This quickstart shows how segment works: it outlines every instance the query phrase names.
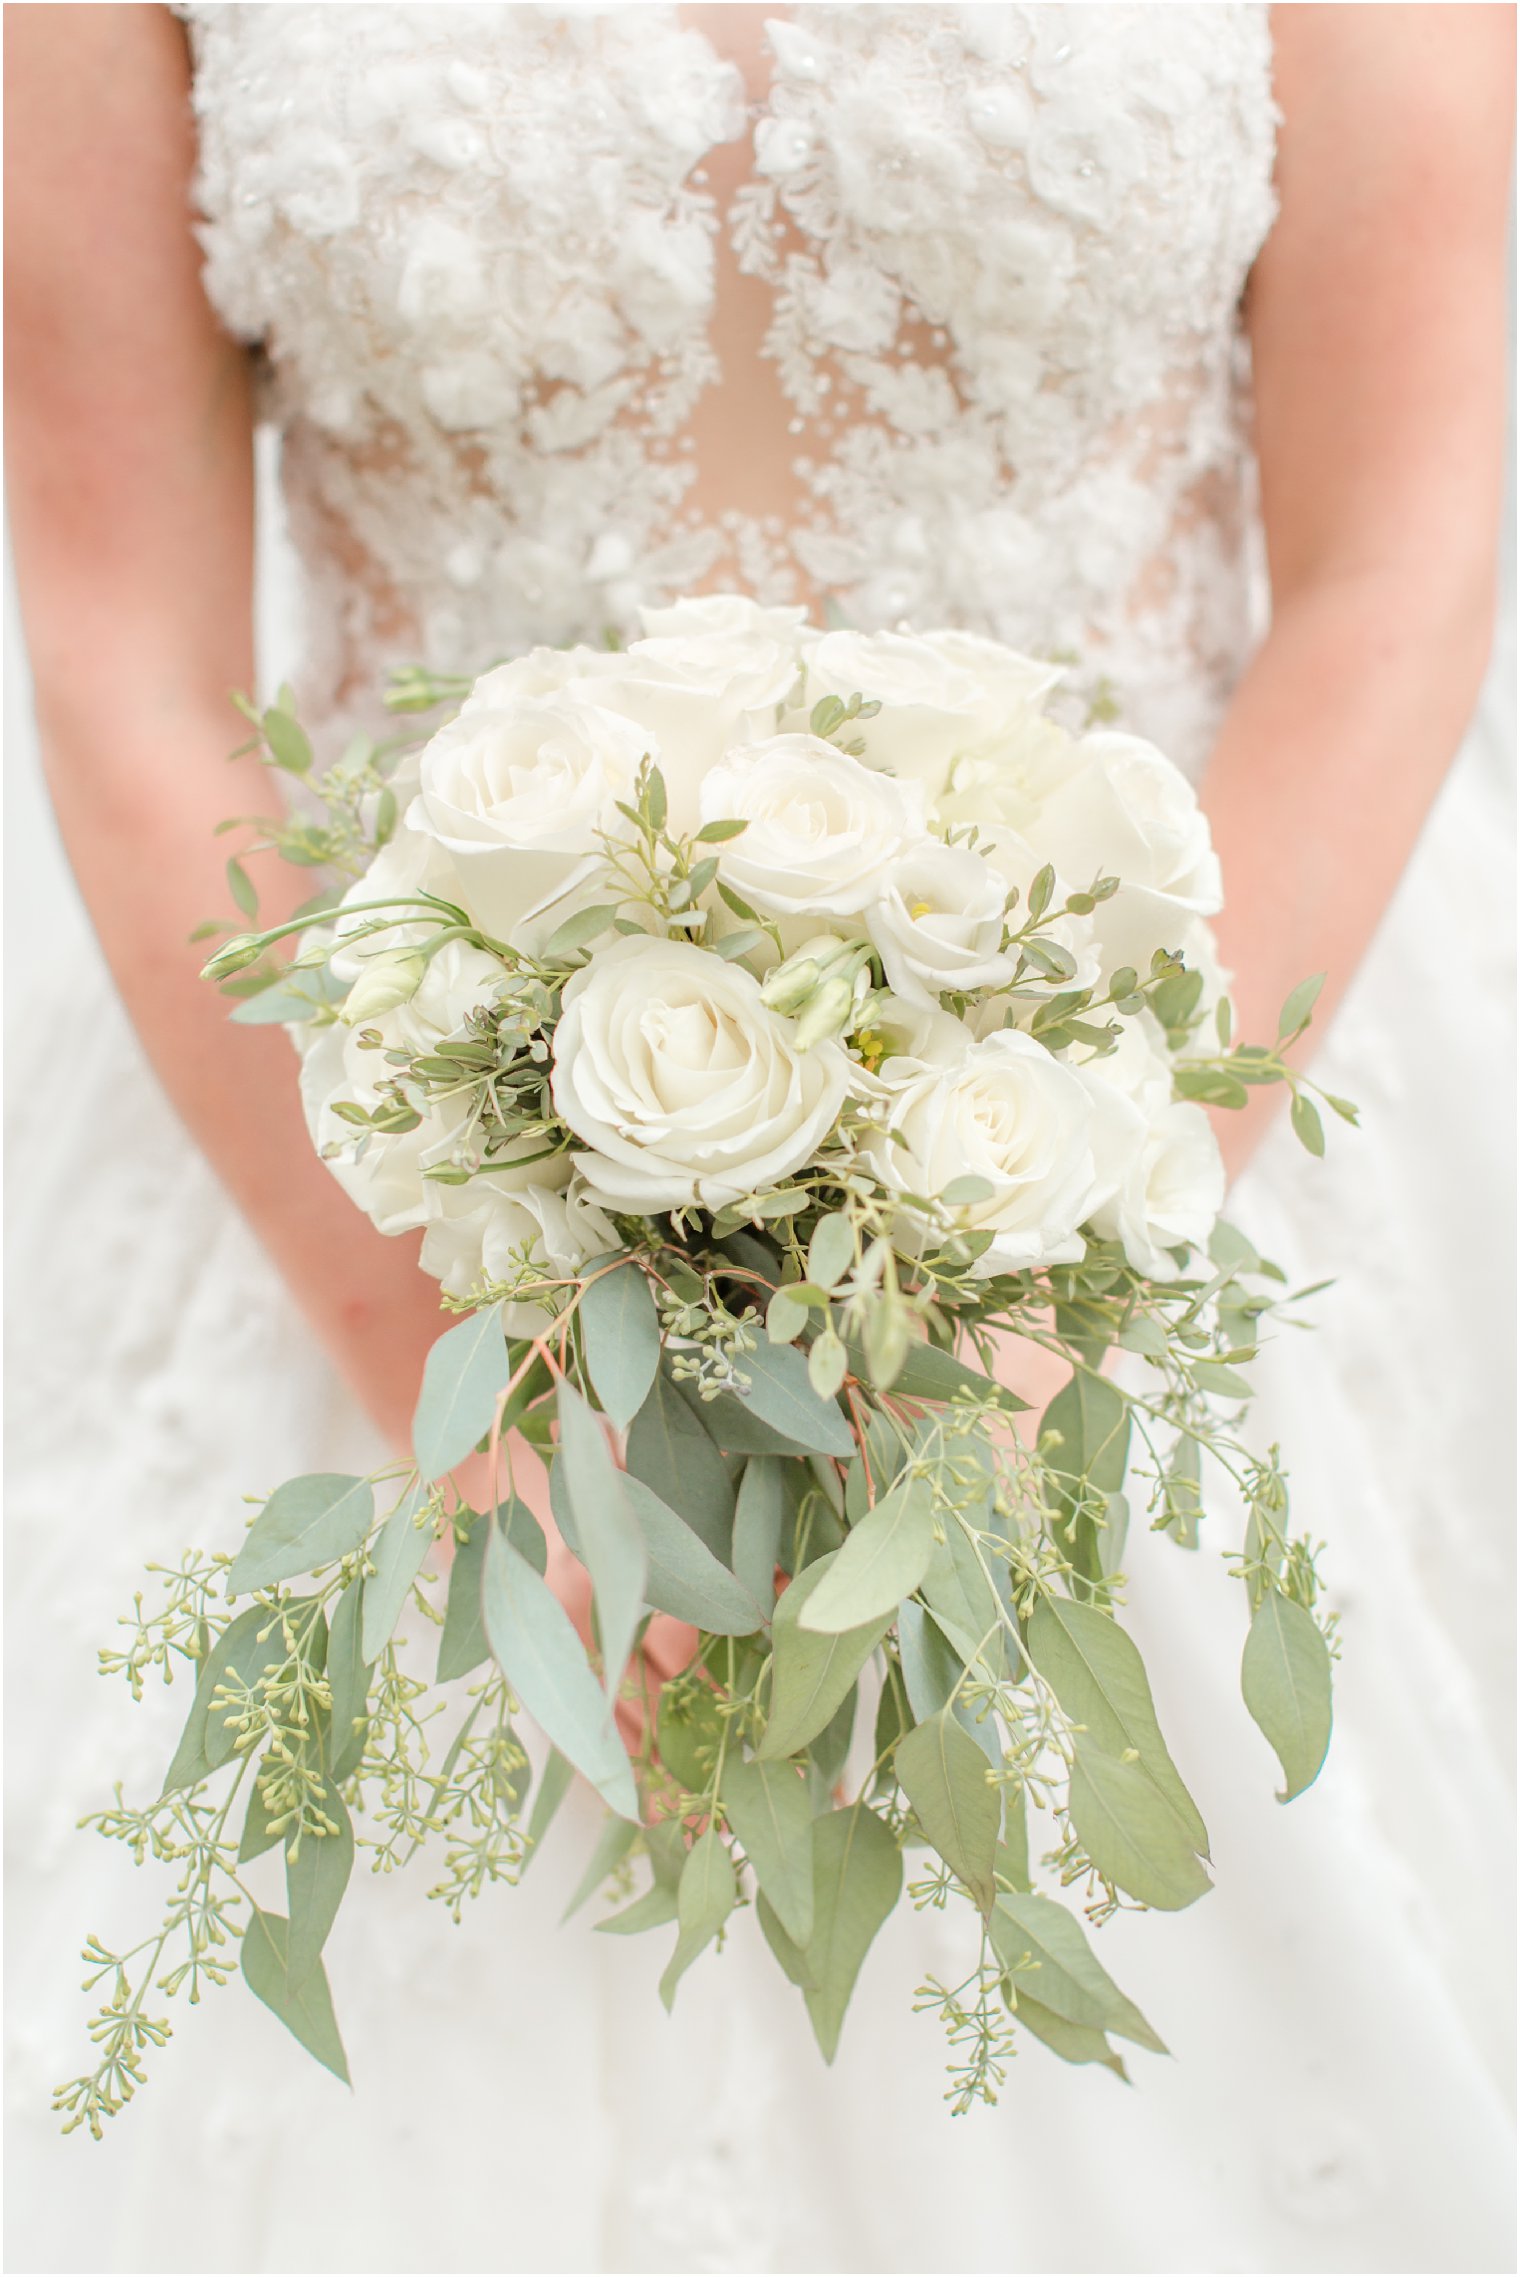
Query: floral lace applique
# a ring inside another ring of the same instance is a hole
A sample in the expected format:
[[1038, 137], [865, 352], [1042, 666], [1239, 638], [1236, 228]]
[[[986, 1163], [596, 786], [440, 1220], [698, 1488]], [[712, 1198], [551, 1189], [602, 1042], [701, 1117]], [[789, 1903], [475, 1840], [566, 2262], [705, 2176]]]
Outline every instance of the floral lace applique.
[[[387, 662], [408, 656], [463, 670], [519, 647], [635, 630], [637, 607], [687, 590], [739, 585], [767, 600], [832, 598], [857, 625], [953, 623], [1044, 651], [1081, 650], [1131, 721], [1196, 763], [1248, 646], [1253, 520], [1237, 307], [1272, 212], [1273, 111], [1266, 9], [1256, 6], [830, 5], [812, 1], [763, 24], [770, 84], [757, 86], [676, 8], [316, 4], [191, 6], [207, 291], [230, 329], [262, 349], [267, 411], [284, 432], [284, 489], [308, 587], [304, 698], [315, 711], [359, 705]], [[769, 296], [748, 359], [735, 347], [733, 280]]]

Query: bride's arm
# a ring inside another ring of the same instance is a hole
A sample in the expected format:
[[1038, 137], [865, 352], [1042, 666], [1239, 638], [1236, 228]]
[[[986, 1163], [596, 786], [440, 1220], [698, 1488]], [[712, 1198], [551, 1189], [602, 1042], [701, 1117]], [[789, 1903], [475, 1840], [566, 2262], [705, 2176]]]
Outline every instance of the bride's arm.
[[[1272, 629], [1237, 693], [1203, 786], [1228, 894], [1219, 933], [1248, 1040], [1270, 1040], [1287, 990], [1311, 971], [1331, 975], [1314, 1036], [1375, 930], [1469, 720], [1491, 643], [1504, 430], [1506, 248], [1513, 121], [1513, 10], [1503, 6], [1294, 6], [1273, 8], [1277, 93], [1284, 116], [1278, 160], [1279, 217], [1253, 273], [1248, 302], [1264, 512], [1273, 598]], [[1251, 1111], [1218, 1117], [1227, 1152], [1239, 1166], [1279, 1093], [1256, 1091]]]
[[[434, 1286], [418, 1272], [415, 1241], [375, 1234], [315, 1157], [300, 1115], [291, 1050], [282, 1033], [228, 1026], [225, 1004], [196, 975], [205, 950], [186, 945], [192, 926], [229, 905], [213, 823], [230, 813], [268, 811], [268, 781], [255, 761], [230, 766], [224, 755], [241, 734], [227, 691], [251, 686], [252, 444], [246, 357], [218, 328], [203, 293], [188, 211], [193, 148], [184, 35], [163, 8], [35, 6], [6, 13], [6, 432], [10, 516], [48, 780], [71, 863], [122, 995], [164, 1087], [377, 1422], [405, 1430], [426, 1347], [441, 1325]], [[274, 861], [258, 881], [271, 919], [302, 898], [294, 873]]]

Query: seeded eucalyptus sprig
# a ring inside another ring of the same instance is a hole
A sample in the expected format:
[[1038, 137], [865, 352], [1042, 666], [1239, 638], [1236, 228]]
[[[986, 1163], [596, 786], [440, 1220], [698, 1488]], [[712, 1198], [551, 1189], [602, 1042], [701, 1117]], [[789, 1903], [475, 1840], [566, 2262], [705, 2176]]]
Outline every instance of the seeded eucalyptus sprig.
[[[1132, 1521], [1193, 1550], [1220, 1480], [1244, 1507], [1244, 1538], [1225, 1554], [1244, 1596], [1243, 1704], [1279, 1759], [1285, 1801], [1315, 1778], [1328, 1743], [1336, 1619], [1323, 1608], [1318, 1544], [1294, 1525], [1280, 1451], [1256, 1455], [1239, 1434], [1257, 1352], [1305, 1297], [1225, 1219], [1150, 1274], [1090, 1223], [1077, 1261], [994, 1271], [989, 1181], [967, 1173], [930, 1192], [887, 1190], [876, 1154], [902, 1009], [865, 920], [828, 917], [801, 944], [723, 874], [741, 820], [673, 828], [664, 776], [647, 755], [602, 844], [597, 896], [503, 943], [446, 895], [356, 886], [398, 823], [392, 777], [408, 746], [359, 740], [322, 772], [284, 690], [248, 745], [297, 793], [289, 819], [253, 818], [254, 843], [323, 878], [295, 919], [261, 930], [250, 878], [235, 857], [227, 878], [242, 924], [205, 965], [241, 1019], [345, 1031], [342, 1062], [364, 1096], [329, 1101], [356, 1157], [437, 1124], [414, 1169], [427, 1208], [557, 1177], [577, 1145], [549, 1082], [563, 1001], [604, 949], [634, 936], [696, 944], [735, 964], [789, 1050], [854, 1061], [853, 1089], [804, 1164], [762, 1189], [641, 1216], [608, 1206], [606, 1254], [555, 1265], [528, 1235], [493, 1247], [429, 1355], [406, 1462], [288, 1481], [258, 1506], [242, 1545], [160, 1567], [101, 1667], [140, 1696], [151, 1677], [193, 1680], [187, 1724], [152, 1802], [116, 1801], [85, 1823], [171, 1871], [161, 1928], [127, 1951], [87, 1941], [95, 2062], [56, 2092], [65, 2127], [102, 2132], [171, 2032], [167, 2004], [240, 1974], [313, 2057], [349, 2077], [322, 1957], [361, 1855], [380, 1873], [426, 1858], [427, 1891], [449, 1915], [528, 1869], [577, 1775], [608, 1812], [570, 1909], [603, 1897], [602, 1933], [661, 1937], [665, 2005], [709, 1945], [760, 1934], [831, 2060], [871, 1941], [899, 1900], [961, 1915], [966, 1965], [914, 1994], [947, 2032], [952, 2110], [994, 2100], [1027, 2042], [1126, 2074], [1118, 2043], [1159, 2051], [1157, 2032], [1109, 1976], [1086, 1933], [1121, 1908], [1185, 1909], [1210, 1889], [1208, 1832], [1161, 1730], [1141, 1656], [1123, 1625]], [[1068, 943], [1121, 887], [1109, 874], [1066, 892], [1048, 864], [1002, 905], [1000, 986], [939, 996], [936, 1016], [1014, 1026], [1080, 1073], [1145, 1013], [1168, 1038], [1174, 1099], [1238, 1108], [1260, 1084], [1287, 1083], [1302, 1143], [1324, 1147], [1315, 1098], [1356, 1119], [1289, 1064], [1321, 983], [1293, 991], [1271, 1047], [1236, 1043], [1227, 999], [1205, 1014], [1203, 976], [1170, 948], [1088, 984]], [[492, 975], [448, 1034], [401, 1017], [451, 943], [483, 953]], [[824, 694], [806, 712], [812, 733], [859, 757], [877, 698]], [[580, 1633], [549, 1582], [548, 1517], [589, 1582], [590, 1624]], [[655, 1619], [690, 1629], [689, 1663], [663, 1687], [646, 1683], [642, 1646]], [[472, 683], [415, 670], [392, 679], [393, 711], [454, 708]], [[1038, 1416], [1016, 1389], [1020, 1343], [1061, 1361], [1067, 1379]], [[466, 1499], [455, 1476], [473, 1454], [487, 1482]], [[805, 666], [776, 720], [808, 705]]]

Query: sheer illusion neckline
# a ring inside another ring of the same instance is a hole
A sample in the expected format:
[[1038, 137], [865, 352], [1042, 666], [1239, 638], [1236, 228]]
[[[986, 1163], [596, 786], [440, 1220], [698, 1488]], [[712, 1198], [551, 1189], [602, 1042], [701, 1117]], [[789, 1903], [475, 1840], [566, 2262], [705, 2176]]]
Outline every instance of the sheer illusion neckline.
[[350, 707], [394, 657], [465, 671], [510, 648], [637, 632], [640, 606], [723, 586], [773, 602], [832, 598], [857, 626], [954, 624], [1032, 649], [1075, 651], [1128, 720], [1196, 761], [1247, 645], [1249, 473], [1237, 313], [1243, 281], [1272, 216], [1273, 115], [1267, 11], [1259, 5], [974, 5], [816, 0], [793, 10], [735, 5], [492, 6], [295, 4], [191, 6], [207, 290], [232, 331], [262, 346], [314, 634], [304, 693], [317, 711]]

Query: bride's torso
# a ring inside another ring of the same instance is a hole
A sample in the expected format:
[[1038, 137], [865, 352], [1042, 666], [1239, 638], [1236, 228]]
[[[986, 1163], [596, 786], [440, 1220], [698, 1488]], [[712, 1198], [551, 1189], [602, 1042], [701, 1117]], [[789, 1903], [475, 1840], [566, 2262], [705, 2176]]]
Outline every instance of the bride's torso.
[[670, 7], [222, 5], [192, 8], [208, 292], [227, 325], [266, 351], [268, 408], [283, 430], [285, 493], [308, 581], [306, 699], [319, 712], [358, 702], [390, 660], [469, 670], [518, 647], [635, 630], [637, 604], [717, 586], [837, 607], [859, 626], [957, 624], [1037, 650], [1078, 652], [1087, 681], [1187, 763], [1198, 763], [1250, 638], [1253, 522], [1238, 311], [1244, 280], [1271, 220], [1274, 119], [1266, 9], [1215, 5]]

